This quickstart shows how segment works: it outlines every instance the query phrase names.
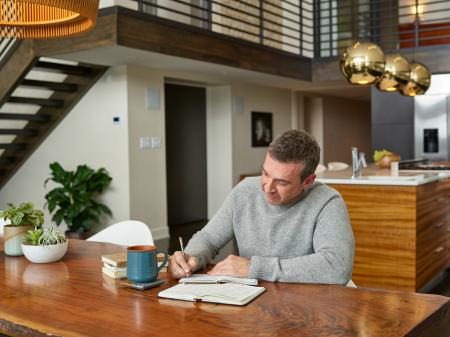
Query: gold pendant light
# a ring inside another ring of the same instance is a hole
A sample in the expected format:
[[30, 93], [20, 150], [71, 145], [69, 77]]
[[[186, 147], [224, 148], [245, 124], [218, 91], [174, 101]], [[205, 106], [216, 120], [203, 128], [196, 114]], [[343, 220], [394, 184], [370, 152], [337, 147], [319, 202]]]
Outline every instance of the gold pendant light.
[[64, 37], [86, 31], [94, 27], [96, 22], [99, 4], [99, 0], [0, 0], [0, 38], [17, 38], [22, 39], [49, 38]]
[[405, 85], [403, 87], [400, 91], [401, 95], [410, 96], [422, 95], [427, 91], [430, 86], [431, 82], [431, 73], [428, 68], [424, 65], [420, 63], [413, 63], [409, 66], [411, 67], [410, 78], [409, 82]]
[[390, 55], [386, 55], [386, 64], [384, 74], [378, 79], [376, 83], [376, 87], [381, 91], [385, 91], [389, 92], [398, 90], [407, 84], [410, 78], [410, 66], [408, 60], [404, 57], [399, 54], [392, 54]]
[[385, 66], [385, 57], [383, 52], [380, 47], [373, 43], [364, 43], [356, 42], [353, 46], [349, 47], [343, 54], [340, 61], [340, 70], [349, 83], [354, 84], [359, 84], [361, 85], [374, 83], [384, 72]]

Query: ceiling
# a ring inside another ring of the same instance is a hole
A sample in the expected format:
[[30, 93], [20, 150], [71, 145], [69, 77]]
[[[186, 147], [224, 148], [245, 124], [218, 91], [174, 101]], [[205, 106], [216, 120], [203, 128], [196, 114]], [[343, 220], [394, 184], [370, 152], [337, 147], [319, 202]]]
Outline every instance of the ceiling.
[[236, 82], [240, 82], [288, 89], [314, 95], [322, 95], [364, 100], [370, 100], [370, 87], [350, 86], [345, 80], [322, 83], [315, 83], [237, 68], [211, 63], [141, 50], [116, 45], [97, 48], [79, 52], [55, 56], [68, 60], [112, 66], [125, 65], [133, 65], [142, 66], [154, 69], [164, 70], [165, 74], [172, 79], [189, 80], [210, 85], [221, 85]]

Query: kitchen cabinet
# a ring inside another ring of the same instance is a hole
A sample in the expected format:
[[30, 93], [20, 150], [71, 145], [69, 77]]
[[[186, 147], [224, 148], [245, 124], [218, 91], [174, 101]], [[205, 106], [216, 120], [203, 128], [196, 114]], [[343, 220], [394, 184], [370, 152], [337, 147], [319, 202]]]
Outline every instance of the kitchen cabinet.
[[350, 184], [328, 184], [341, 193], [347, 205], [356, 242], [355, 258], [352, 279], [359, 286], [376, 287], [409, 291], [418, 291], [428, 286], [433, 279], [450, 266], [450, 178], [445, 178], [440, 180], [413, 186]]

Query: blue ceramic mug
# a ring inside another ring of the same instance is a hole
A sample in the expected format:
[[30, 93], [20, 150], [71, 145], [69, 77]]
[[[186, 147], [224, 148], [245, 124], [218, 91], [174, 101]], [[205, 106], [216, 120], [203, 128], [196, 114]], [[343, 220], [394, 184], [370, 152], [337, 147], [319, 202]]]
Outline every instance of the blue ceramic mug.
[[167, 262], [168, 257], [167, 253], [164, 253], [164, 261], [159, 268], [158, 266], [157, 257], [157, 247], [153, 246], [142, 245], [140, 246], [132, 246], [128, 247], [127, 252], [127, 277], [129, 281], [139, 283], [143, 283], [152, 282], [156, 280], [159, 272]]

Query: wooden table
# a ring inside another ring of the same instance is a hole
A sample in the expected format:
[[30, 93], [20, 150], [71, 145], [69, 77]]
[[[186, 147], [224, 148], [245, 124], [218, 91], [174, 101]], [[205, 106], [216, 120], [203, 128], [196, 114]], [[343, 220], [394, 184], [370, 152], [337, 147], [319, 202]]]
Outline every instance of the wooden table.
[[157, 292], [174, 284], [176, 280], [162, 274], [168, 281], [163, 287], [146, 291], [139, 291], [122, 287], [101, 273], [101, 254], [125, 251], [123, 247], [109, 244], [70, 240], [68, 253], [61, 262], [43, 265], [30, 263], [23, 257], [9, 257], [4, 255], [2, 243], [0, 238], [0, 333], [22, 336], [43, 336], [48, 334], [67, 336], [202, 336], [210, 335], [219, 336], [384, 336], [450, 336], [450, 308], [449, 299], [441, 296], [326, 285], [289, 284], [260, 282], [268, 291], [244, 307], [179, 301], [157, 298]]

